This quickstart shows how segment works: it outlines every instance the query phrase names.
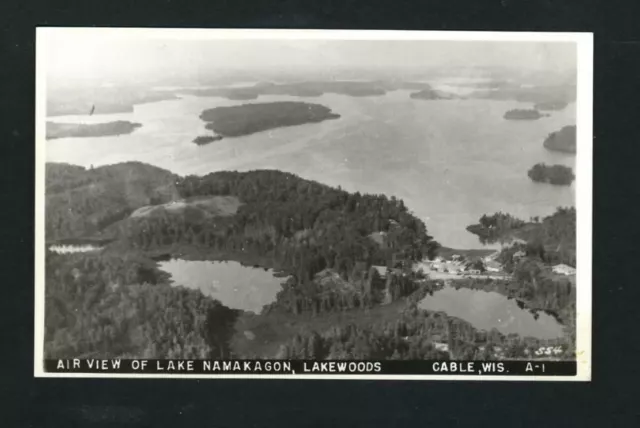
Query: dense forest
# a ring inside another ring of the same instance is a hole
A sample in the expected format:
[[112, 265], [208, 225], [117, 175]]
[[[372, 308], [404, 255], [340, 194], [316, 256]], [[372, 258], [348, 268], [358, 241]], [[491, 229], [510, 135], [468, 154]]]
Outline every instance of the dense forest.
[[543, 143], [544, 147], [550, 150], [571, 153], [576, 153], [576, 125], [571, 126], [566, 126], [559, 130], [550, 134]]
[[[514, 334], [504, 335], [494, 329], [490, 331], [479, 331], [466, 321], [438, 312], [422, 310], [417, 307], [417, 303], [424, 297], [424, 290], [418, 290], [408, 299], [406, 304], [399, 313], [395, 312], [393, 317], [369, 318], [367, 323], [350, 322], [332, 325], [320, 331], [310, 328], [294, 334], [292, 338], [280, 345], [276, 354], [277, 358], [326, 359], [454, 359], [479, 360], [509, 358], [531, 358], [540, 346], [561, 346], [563, 351], [559, 358], [573, 358], [575, 350], [575, 338], [570, 334], [560, 339], [542, 340], [529, 337], [524, 338]], [[565, 288], [563, 294], [552, 290], [547, 286], [547, 295], [556, 297], [557, 306], [566, 305], [571, 308], [564, 312], [570, 318], [568, 311], [575, 310], [573, 294]], [[495, 282], [492, 289], [486, 286], [481, 288], [493, 291], [497, 290], [512, 297], [527, 294], [515, 286], [509, 289], [498, 290], [496, 285], [505, 287]], [[457, 286], [479, 288], [477, 284], [461, 283]]]
[[308, 123], [314, 123], [341, 117], [334, 113], [328, 108], [322, 105], [299, 102], [282, 101], [277, 102], [218, 107], [206, 110], [201, 113], [200, 118], [207, 123], [205, 127], [224, 137], [237, 137], [280, 127], [293, 126]]
[[548, 183], [555, 185], [570, 185], [575, 179], [572, 168], [562, 165], [547, 165], [543, 163], [538, 163], [531, 168], [528, 172], [528, 176], [535, 182]]
[[479, 223], [467, 226], [467, 230], [472, 233], [478, 236], [482, 244], [508, 241], [511, 237], [512, 231], [522, 228], [526, 222], [506, 213], [499, 212], [492, 215], [484, 215], [479, 219]]
[[[97, 252], [63, 255], [47, 252], [45, 354], [54, 357], [87, 356], [116, 357], [198, 358], [219, 357], [258, 358], [306, 356], [310, 358], [351, 358], [355, 356], [389, 358], [474, 358], [523, 357], [526, 350], [543, 343], [534, 339], [477, 330], [459, 319], [418, 309], [416, 302], [443, 285], [412, 271], [411, 263], [437, 254], [440, 245], [429, 235], [423, 222], [410, 213], [402, 200], [382, 195], [351, 193], [279, 171], [217, 172], [202, 176], [179, 177], [164, 170], [140, 163], [128, 163], [88, 169], [66, 164], [47, 164], [47, 242], [64, 242], [90, 240], [104, 242], [104, 249]], [[459, 286], [492, 288], [527, 303], [532, 308], [551, 311], [570, 321], [572, 290], [551, 284], [543, 265], [557, 261], [575, 265], [575, 209], [562, 209], [541, 221], [527, 223], [502, 212], [479, 219], [481, 228], [515, 231], [528, 245], [524, 264], [505, 251], [500, 255], [515, 277], [509, 285], [470, 283]], [[168, 276], [159, 270], [153, 259], [159, 256], [211, 260], [227, 259], [274, 269], [289, 277], [276, 297], [259, 315], [228, 308], [197, 291], [171, 286]], [[267, 336], [275, 348], [245, 337], [246, 331]]]
[[[346, 279], [352, 273], [358, 262], [363, 262], [365, 266], [378, 265], [390, 266], [393, 257], [415, 260], [434, 255], [438, 245], [427, 233], [424, 223], [412, 215], [400, 200], [381, 195], [353, 194], [299, 178], [294, 175], [277, 171], [260, 170], [243, 173], [235, 172], [215, 172], [202, 177], [190, 176], [177, 181], [176, 188], [181, 197], [186, 199], [228, 196], [235, 196], [241, 203], [233, 216], [217, 217], [212, 221], [205, 216], [193, 215], [173, 216], [169, 213], [125, 219], [111, 230], [125, 248], [154, 253], [172, 251], [197, 255], [218, 254], [242, 254], [248, 261], [255, 255], [255, 263], [283, 270], [295, 276], [299, 283], [310, 282], [318, 272], [328, 268], [333, 269]], [[384, 232], [387, 238], [383, 246], [369, 237], [375, 232]]]
[[112, 121], [114, 122], [98, 123], [92, 124], [70, 123], [47, 122], [46, 129], [46, 139], [81, 137], [91, 137], [114, 136], [132, 133], [133, 131], [142, 126], [140, 123], [134, 123], [127, 121]]
[[[574, 267], [576, 263], [576, 207], [559, 207], [553, 214], [542, 219], [535, 218], [527, 222], [507, 214], [500, 212], [490, 216], [484, 215], [479, 219], [479, 223], [468, 227], [469, 231], [479, 236], [481, 242], [499, 242], [512, 244], [503, 249], [502, 253], [510, 256], [520, 251], [524, 251], [531, 256], [535, 254], [537, 258], [548, 264], [564, 263]], [[509, 271], [510, 261], [505, 259], [501, 261]]]
[[119, 164], [88, 169], [74, 165], [54, 163], [47, 163], [46, 168], [45, 201], [47, 214], [45, 224], [46, 241], [62, 239], [91, 237], [113, 223], [129, 216], [134, 210], [144, 206], [171, 201], [178, 197], [175, 185], [177, 177], [168, 171], [138, 162], [129, 162]]
[[128, 358], [216, 358], [228, 355], [228, 341], [237, 312], [227, 308], [197, 291], [168, 285], [168, 278], [147, 259], [137, 257], [107, 256], [99, 254], [60, 255], [48, 252], [46, 257], [45, 338], [45, 356], [52, 358]]

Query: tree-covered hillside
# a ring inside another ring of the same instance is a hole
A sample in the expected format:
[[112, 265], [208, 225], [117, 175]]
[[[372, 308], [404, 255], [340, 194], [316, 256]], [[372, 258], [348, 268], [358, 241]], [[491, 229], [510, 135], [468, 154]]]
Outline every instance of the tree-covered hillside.
[[[132, 162], [90, 169], [64, 164], [48, 164], [46, 182], [48, 239], [111, 237], [110, 242], [98, 252], [63, 255], [46, 253], [45, 354], [50, 357], [225, 358], [351, 358], [355, 355], [374, 358], [440, 358], [446, 342], [450, 358], [492, 358], [502, 351], [515, 358], [540, 341], [480, 332], [462, 320], [417, 309], [416, 302], [443, 285], [409, 269], [414, 261], [435, 256], [439, 246], [427, 232], [425, 224], [410, 212], [401, 200], [389, 196], [351, 193], [279, 171], [217, 172], [201, 176], [180, 177], [153, 166]], [[575, 209], [568, 207], [540, 221], [525, 222], [503, 213], [481, 218], [479, 228], [492, 231], [489, 238], [508, 233], [527, 242], [526, 264], [509, 265], [515, 279], [499, 291], [532, 304], [534, 308], [555, 311], [570, 320], [573, 307], [572, 287], [551, 282], [534, 265], [560, 262], [575, 265]], [[212, 260], [232, 260], [277, 270], [289, 278], [273, 301], [259, 315], [232, 310], [198, 291], [173, 286], [152, 259], [157, 256]], [[485, 288], [500, 287], [495, 284], [481, 284]]]
[[143, 206], [167, 202], [177, 198], [177, 192], [175, 188], [176, 176], [168, 171], [138, 162], [129, 162], [119, 164], [87, 169], [73, 165], [57, 163], [47, 163], [46, 168], [45, 194], [46, 198], [46, 241], [92, 236], [111, 224], [125, 218], [133, 211]]
[[119, 358], [219, 358], [228, 354], [227, 341], [238, 312], [227, 308], [197, 291], [168, 285], [168, 276], [157, 270], [151, 261], [138, 257], [107, 256], [100, 254], [59, 255], [47, 252], [46, 261], [45, 334], [44, 352], [47, 358]]
[[542, 219], [534, 218], [529, 223], [504, 213], [497, 213], [490, 216], [483, 215], [478, 224], [470, 225], [467, 229], [478, 236], [482, 242], [501, 242], [506, 243], [516, 240], [521, 242], [510, 247], [510, 251], [515, 252], [519, 251], [520, 247], [527, 247], [531, 253], [543, 254], [542, 259], [547, 263], [565, 263], [575, 267], [576, 259], [576, 207], [558, 207], [555, 213]]

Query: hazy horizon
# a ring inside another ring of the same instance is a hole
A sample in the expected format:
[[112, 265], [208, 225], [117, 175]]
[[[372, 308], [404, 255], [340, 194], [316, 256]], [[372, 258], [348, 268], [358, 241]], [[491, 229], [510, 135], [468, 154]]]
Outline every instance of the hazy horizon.
[[286, 76], [294, 73], [335, 77], [360, 75], [364, 78], [375, 77], [377, 73], [395, 75], [400, 78], [445, 68], [469, 69], [465, 73], [480, 73], [481, 69], [494, 68], [517, 69], [531, 72], [565, 76], [574, 74], [576, 69], [576, 44], [571, 42], [401, 40], [298, 40], [276, 39], [187, 40], [166, 38], [160, 39], [143, 38], [126, 32], [115, 37], [106, 37], [104, 32], [83, 32], [80, 38], [77, 33], [61, 30], [46, 33], [44, 58], [49, 82], [62, 84], [80, 80], [138, 81], [195, 80], [230, 77], [242, 78], [244, 74], [261, 73]]

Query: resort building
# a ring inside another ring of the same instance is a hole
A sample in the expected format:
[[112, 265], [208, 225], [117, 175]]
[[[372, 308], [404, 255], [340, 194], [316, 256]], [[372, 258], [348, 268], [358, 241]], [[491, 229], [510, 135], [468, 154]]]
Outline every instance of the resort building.
[[567, 275], [567, 276], [576, 274], [576, 269], [572, 267], [565, 264], [560, 264], [553, 266], [552, 271], [557, 274]]

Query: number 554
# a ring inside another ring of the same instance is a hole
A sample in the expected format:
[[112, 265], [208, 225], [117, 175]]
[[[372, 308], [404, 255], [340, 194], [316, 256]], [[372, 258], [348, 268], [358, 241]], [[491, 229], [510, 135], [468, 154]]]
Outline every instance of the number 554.
[[539, 348], [534, 352], [536, 356], [540, 356], [544, 355], [548, 356], [561, 354], [563, 351], [561, 346], [557, 346], [553, 347], [551, 346], [547, 346], [549, 347], [541, 347]]

